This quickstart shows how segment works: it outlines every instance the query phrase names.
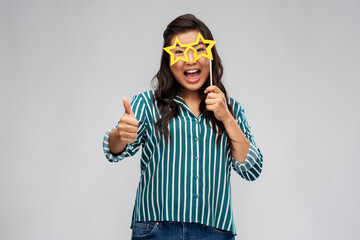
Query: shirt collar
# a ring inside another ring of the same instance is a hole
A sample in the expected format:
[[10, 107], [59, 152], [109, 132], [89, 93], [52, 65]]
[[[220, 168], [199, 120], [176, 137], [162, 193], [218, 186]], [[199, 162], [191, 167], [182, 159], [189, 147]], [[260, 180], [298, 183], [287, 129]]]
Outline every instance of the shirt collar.
[[196, 117], [190, 109], [183, 98], [178, 95], [177, 94], [174, 98], [174, 101], [184, 108], [195, 118], [200, 118], [202, 115], [202, 113], [201, 113]]

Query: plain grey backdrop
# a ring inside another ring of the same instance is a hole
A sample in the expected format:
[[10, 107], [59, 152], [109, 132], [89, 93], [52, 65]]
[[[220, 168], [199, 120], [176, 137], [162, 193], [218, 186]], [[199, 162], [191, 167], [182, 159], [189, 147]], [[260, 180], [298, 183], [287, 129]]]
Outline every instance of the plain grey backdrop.
[[224, 83], [230, 95], [242, 104], [256, 141], [264, 156], [263, 173], [256, 182], [247, 182], [232, 171], [232, 184], [234, 213], [238, 234], [237, 239], [249, 240], [274, 239], [280, 240], [299, 239], [360, 239], [360, 192], [359, 188], [360, 126], [360, 1], [321, 0], [199, 1], [31, 0], [1, 0], [0, 5], [0, 101], [1, 110], [0, 215], [0, 239], [8, 240], [117, 239], [130, 239], [130, 222], [140, 172], [139, 154], [118, 163], [108, 163], [102, 151], [102, 139], [105, 131], [113, 127], [123, 114], [122, 97], [131, 98], [134, 94], [151, 89], [150, 81], [158, 69], [162, 50], [162, 34], [168, 23], [181, 14], [192, 13], [205, 22], [212, 31], [225, 68]]

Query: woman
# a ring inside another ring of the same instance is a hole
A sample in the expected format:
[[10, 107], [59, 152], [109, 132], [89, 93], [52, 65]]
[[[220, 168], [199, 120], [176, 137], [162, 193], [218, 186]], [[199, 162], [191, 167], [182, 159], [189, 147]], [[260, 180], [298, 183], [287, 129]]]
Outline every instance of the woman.
[[[206, 43], [214, 42], [210, 31], [205, 24], [189, 13], [174, 19], [167, 27], [163, 34], [165, 50], [162, 55], [160, 69], [154, 78], [157, 82], [155, 91], [148, 91], [135, 96], [130, 104], [127, 98], [123, 100], [125, 111], [117, 126], [105, 134], [103, 145], [105, 154], [109, 161], [116, 162], [133, 155], [142, 147], [141, 162], [141, 176], [137, 191], [131, 226], [133, 239], [233, 239], [236, 234], [232, 211], [230, 180], [231, 167], [243, 178], [250, 181], [255, 180], [260, 175], [262, 168], [262, 156], [255, 143], [244, 115], [244, 111], [240, 104], [227, 96], [225, 88], [221, 82], [223, 68], [215, 46], [210, 49]], [[212, 69], [213, 85], [210, 86], [210, 69]]]

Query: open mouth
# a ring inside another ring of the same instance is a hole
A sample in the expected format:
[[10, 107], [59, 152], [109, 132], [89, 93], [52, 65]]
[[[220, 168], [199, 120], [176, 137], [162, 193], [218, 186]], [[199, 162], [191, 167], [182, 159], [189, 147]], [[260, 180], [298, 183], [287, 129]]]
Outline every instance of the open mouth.
[[200, 79], [201, 71], [202, 70], [198, 69], [196, 70], [189, 70], [184, 72], [185, 78], [188, 82], [196, 82]]

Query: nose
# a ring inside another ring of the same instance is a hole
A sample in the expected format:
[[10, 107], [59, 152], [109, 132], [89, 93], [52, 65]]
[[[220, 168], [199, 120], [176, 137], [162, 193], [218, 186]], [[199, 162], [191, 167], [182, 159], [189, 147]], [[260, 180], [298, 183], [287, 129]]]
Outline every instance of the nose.
[[191, 64], [194, 63], [194, 52], [191, 48], [187, 53], [189, 62], [187, 63]]

